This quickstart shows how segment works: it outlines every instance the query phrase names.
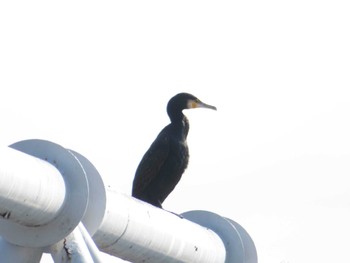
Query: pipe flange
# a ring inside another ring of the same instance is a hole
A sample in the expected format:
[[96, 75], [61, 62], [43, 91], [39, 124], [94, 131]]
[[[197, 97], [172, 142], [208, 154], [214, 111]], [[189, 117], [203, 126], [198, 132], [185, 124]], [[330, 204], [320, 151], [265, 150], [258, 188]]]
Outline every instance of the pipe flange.
[[64, 180], [66, 188], [66, 194], [64, 202], [57, 216], [45, 225], [33, 226], [26, 226], [16, 223], [8, 221], [8, 226], [3, 230], [2, 235], [8, 242], [18, 245], [28, 247], [43, 247], [52, 245], [63, 239], [68, 235], [76, 228], [83, 217], [87, 207], [89, 194], [88, 183], [85, 172], [81, 164], [74, 154], [57, 144], [43, 140], [31, 139], [33, 140], [26, 140], [15, 143], [9, 146], [10, 147], [48, 162], [55, 166], [60, 172]]
[[196, 223], [213, 231], [221, 238], [224, 244], [226, 251], [226, 256], [225, 263], [235, 262], [236, 263], [257, 263], [257, 254], [255, 246], [253, 241], [247, 232], [237, 223], [229, 219], [219, 216], [221, 215], [206, 211], [198, 210], [196, 211], [189, 211], [182, 214], [184, 218]]
[[72, 150], [69, 150], [79, 161], [82, 165], [85, 171], [87, 178], [89, 186], [89, 196], [88, 205], [86, 211], [82, 220], [84, 226], [91, 236], [97, 231], [103, 220], [105, 214], [106, 208], [106, 189], [103, 181], [98, 171], [92, 163], [85, 157], [79, 153]]

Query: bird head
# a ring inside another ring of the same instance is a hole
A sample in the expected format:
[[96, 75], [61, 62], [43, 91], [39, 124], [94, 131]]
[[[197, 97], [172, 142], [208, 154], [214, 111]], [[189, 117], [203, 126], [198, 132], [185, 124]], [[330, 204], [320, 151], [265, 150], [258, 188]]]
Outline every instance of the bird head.
[[172, 120], [172, 117], [176, 116], [179, 114], [181, 114], [182, 110], [186, 109], [201, 108], [206, 108], [214, 110], [217, 110], [216, 107], [202, 102], [198, 98], [191, 94], [187, 93], [179, 93], [170, 99], [168, 103], [167, 110], [168, 114]]
[[168, 103], [168, 107], [172, 108], [176, 108], [180, 110], [186, 109], [201, 108], [206, 108], [214, 110], [217, 110], [215, 106], [212, 106], [202, 102], [198, 98], [191, 94], [187, 93], [180, 93], [172, 97]]

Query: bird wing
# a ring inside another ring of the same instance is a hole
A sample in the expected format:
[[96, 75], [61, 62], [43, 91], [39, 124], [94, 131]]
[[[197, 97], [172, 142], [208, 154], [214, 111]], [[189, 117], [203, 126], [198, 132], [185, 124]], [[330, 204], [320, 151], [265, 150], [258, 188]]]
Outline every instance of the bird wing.
[[137, 196], [143, 193], [150, 184], [157, 176], [161, 168], [168, 156], [169, 152], [169, 136], [165, 133], [160, 133], [143, 157], [136, 171], [135, 176], [133, 183], [132, 194], [133, 196]]

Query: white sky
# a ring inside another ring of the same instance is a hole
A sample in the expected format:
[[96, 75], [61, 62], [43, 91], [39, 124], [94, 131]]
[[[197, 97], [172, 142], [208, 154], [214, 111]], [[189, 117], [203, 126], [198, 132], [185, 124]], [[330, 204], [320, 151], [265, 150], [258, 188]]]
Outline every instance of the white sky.
[[[0, 143], [2, 147], [21, 140], [35, 138], [50, 140], [81, 153], [97, 167], [106, 183], [129, 194], [135, 170], [142, 156], [163, 126], [169, 123], [165, 108], [169, 98], [179, 92], [190, 92], [205, 102], [217, 106], [218, 112], [201, 109], [186, 112], [191, 124], [188, 140], [191, 156], [189, 167], [179, 185], [164, 203], [165, 208], [178, 212], [201, 209], [215, 212], [238, 222], [250, 233], [258, 248], [259, 263], [350, 262], [350, 188], [349, 184], [350, 166], [350, 3], [345, 1], [270, 1], [263, 1], [33, 1], [1, 1], [0, 6], [0, 106], [1, 130]], [[108, 263], [119, 262], [109, 256]]]

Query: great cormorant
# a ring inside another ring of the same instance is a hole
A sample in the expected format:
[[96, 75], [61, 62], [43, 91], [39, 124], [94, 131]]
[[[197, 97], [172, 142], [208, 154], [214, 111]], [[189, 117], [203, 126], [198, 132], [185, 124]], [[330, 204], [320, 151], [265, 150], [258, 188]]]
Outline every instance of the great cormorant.
[[201, 107], [216, 110], [216, 107], [204, 103], [194, 96], [187, 93], [179, 93], [170, 99], [167, 106], [167, 110], [171, 123], [164, 127], [143, 157], [136, 171], [133, 183], [132, 192], [132, 196], [161, 208], [163, 202], [175, 187], [179, 181], [188, 164], [189, 158], [189, 152], [186, 140], [189, 129], [189, 121], [181, 111], [185, 109], [199, 108]]

